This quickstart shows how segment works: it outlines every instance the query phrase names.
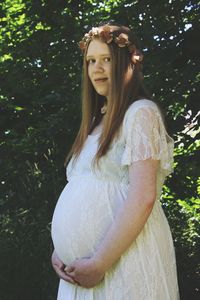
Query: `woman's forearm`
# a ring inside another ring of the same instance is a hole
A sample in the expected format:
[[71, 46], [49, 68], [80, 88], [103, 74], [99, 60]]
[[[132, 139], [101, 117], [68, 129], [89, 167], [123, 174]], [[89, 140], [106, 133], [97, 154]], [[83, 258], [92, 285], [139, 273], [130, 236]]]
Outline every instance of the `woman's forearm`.
[[[105, 271], [109, 269], [120, 257], [128, 248], [137, 237], [143, 228], [152, 210], [156, 197], [156, 173], [157, 163], [154, 161], [153, 163], [147, 161], [143, 163], [140, 163], [139, 166], [135, 171], [134, 167], [131, 175], [133, 184], [130, 187], [128, 195], [126, 200], [123, 204], [119, 209], [115, 217], [114, 221], [99, 246], [99, 247], [93, 257], [95, 262], [99, 268]], [[150, 166], [147, 173], [144, 173], [145, 167], [149, 165]]]
[[105, 237], [99, 247], [93, 258], [99, 267], [105, 271], [111, 267], [113, 263], [117, 261], [120, 257], [128, 248], [131, 244], [136, 238], [144, 226], [151, 212], [153, 205], [153, 201], [150, 201], [150, 204], [145, 201], [141, 201], [137, 200], [132, 203], [131, 199], [127, 199], [127, 200], [123, 205], [118, 212], [114, 222], [111, 226]]

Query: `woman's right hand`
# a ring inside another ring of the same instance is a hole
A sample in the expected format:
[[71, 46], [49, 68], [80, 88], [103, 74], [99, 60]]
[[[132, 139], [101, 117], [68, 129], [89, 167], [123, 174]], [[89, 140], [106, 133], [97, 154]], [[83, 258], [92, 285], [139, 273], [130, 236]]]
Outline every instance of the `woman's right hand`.
[[55, 251], [55, 249], [52, 254], [51, 261], [53, 268], [60, 279], [62, 279], [70, 283], [75, 284], [77, 283], [73, 280], [73, 278], [66, 274], [64, 270], [66, 267], [66, 265], [60, 260]]

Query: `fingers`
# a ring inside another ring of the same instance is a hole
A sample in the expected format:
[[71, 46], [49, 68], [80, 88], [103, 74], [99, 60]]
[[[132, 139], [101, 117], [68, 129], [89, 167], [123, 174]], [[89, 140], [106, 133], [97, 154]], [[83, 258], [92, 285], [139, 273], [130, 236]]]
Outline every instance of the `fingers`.
[[70, 283], [75, 284], [76, 284], [76, 281], [69, 275], [64, 272], [64, 270], [54, 265], [54, 269], [59, 278], [64, 280]]
[[69, 273], [74, 271], [75, 269], [75, 267], [71, 266], [66, 266], [64, 270], [65, 272]]
[[75, 284], [76, 284], [76, 282], [70, 275], [65, 273], [64, 268], [66, 267], [64, 263], [60, 260], [55, 251], [54, 249], [51, 259], [52, 263], [52, 265], [55, 271], [59, 278], [64, 280], [70, 283]]
[[60, 276], [59, 277], [64, 280], [70, 283], [75, 284], [76, 284], [76, 282], [72, 277], [68, 275], [63, 272], [60, 272], [59, 274]]
[[64, 263], [60, 262], [62, 261], [58, 261], [54, 264], [60, 269], [63, 269], [65, 267]]
[[51, 261], [53, 266], [56, 265], [60, 268], [63, 268], [64, 267], [64, 263], [60, 260], [55, 251], [55, 249], [52, 255]]
[[72, 272], [68, 273], [70, 272], [65, 272], [65, 274], [71, 277], [75, 280], [76, 280], [76, 276], [75, 272]]
[[[66, 276], [68, 276], [74, 280], [74, 281], [77, 285], [81, 285], [79, 281], [78, 281], [76, 277], [77, 277], [77, 274], [75, 274], [75, 267], [71, 267], [71, 269], [68, 267], [67, 266], [64, 270]], [[69, 270], [71, 271], [68, 271]]]

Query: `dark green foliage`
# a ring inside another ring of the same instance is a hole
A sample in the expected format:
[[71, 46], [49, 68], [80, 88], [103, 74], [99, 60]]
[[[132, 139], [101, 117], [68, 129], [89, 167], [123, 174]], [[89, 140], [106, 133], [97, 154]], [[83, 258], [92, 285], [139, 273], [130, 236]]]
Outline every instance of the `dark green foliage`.
[[1, 169], [0, 226], [0, 300], [52, 300], [56, 298], [57, 279], [51, 268], [50, 259], [52, 248], [50, 233], [50, 224], [54, 207], [65, 182], [64, 158], [72, 143], [80, 123], [80, 108], [81, 56], [77, 44], [85, 30], [103, 20], [113, 19], [120, 23], [133, 26], [141, 38], [145, 56], [145, 64], [144, 71], [146, 84], [165, 111], [169, 131], [176, 141], [174, 174], [167, 181], [163, 191], [162, 203], [171, 226], [176, 249], [181, 300], [199, 299], [197, 281], [199, 273], [199, 262], [200, 182], [198, 162], [200, 143], [197, 119], [199, 96], [198, 84], [200, 76], [198, 71], [200, 47], [199, 43], [198, 6], [195, 1], [124, 1], [114, 0], [98, 2], [91, 0], [83, 1], [5, 0], [0, 3], [0, 72], [1, 148], [0, 165]]

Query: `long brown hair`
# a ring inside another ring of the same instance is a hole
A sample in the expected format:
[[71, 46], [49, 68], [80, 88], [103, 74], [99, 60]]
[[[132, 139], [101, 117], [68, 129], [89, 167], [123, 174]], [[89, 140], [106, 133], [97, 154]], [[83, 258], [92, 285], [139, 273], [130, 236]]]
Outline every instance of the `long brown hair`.
[[[113, 139], [119, 132], [125, 113], [130, 105], [135, 101], [142, 98], [151, 98], [144, 85], [142, 73], [142, 63], [138, 61], [134, 66], [133, 74], [128, 83], [125, 82], [126, 75], [129, 68], [133, 66], [131, 59], [131, 55], [126, 47], [121, 48], [116, 43], [112, 42], [113, 43], [107, 44], [110, 49], [112, 65], [111, 77], [111, 96], [107, 104], [107, 111], [104, 120], [102, 132], [99, 138], [99, 146], [94, 161], [98, 164], [100, 158], [106, 154]], [[65, 162], [66, 164], [72, 155], [77, 159], [83, 147], [83, 145], [88, 136], [100, 122], [102, 118], [101, 107], [106, 103], [106, 97], [97, 94], [88, 76], [88, 67], [86, 59], [87, 50], [89, 42], [86, 49], [85, 49], [83, 61], [82, 88], [82, 119], [80, 128], [71, 149], [66, 158]], [[112, 35], [117, 36], [121, 33], [127, 34], [130, 42], [134, 44], [139, 51], [141, 51], [140, 44], [134, 32], [127, 27], [119, 25], [115, 25], [115, 29]], [[106, 23], [111, 27], [113, 24]]]

